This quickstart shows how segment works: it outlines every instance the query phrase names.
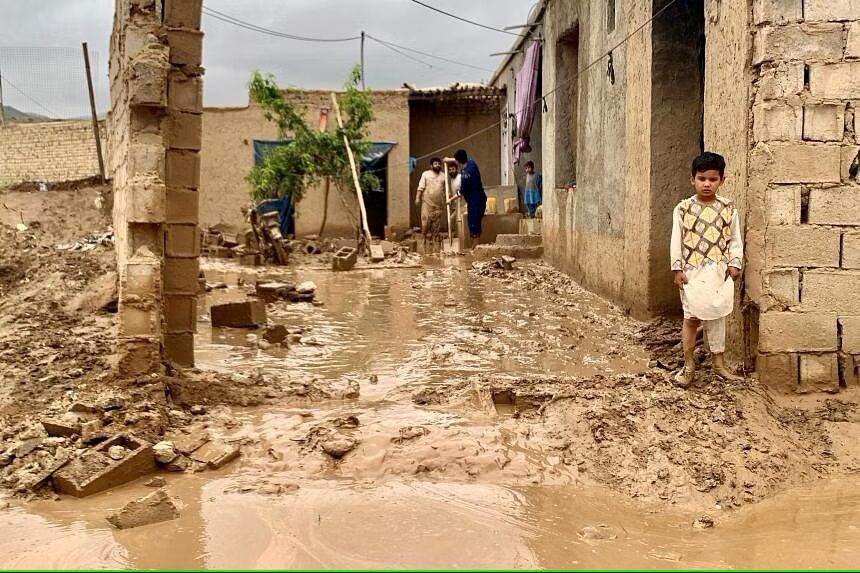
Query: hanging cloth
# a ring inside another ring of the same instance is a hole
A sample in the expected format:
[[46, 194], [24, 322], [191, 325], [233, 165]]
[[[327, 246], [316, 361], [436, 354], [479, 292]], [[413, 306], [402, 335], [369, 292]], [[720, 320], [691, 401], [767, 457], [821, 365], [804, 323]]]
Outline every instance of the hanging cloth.
[[521, 153], [532, 151], [530, 144], [530, 135], [536, 114], [536, 107], [537, 85], [541, 48], [541, 42], [536, 40], [531, 43], [526, 52], [522, 66], [516, 75], [515, 98], [515, 130], [516, 136], [513, 143], [513, 160], [518, 163]]

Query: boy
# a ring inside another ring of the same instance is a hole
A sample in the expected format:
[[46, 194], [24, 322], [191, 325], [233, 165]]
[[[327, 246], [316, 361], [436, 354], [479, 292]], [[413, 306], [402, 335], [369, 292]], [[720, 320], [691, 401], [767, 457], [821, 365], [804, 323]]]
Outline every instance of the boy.
[[534, 162], [530, 160], [525, 163], [524, 167], [526, 176], [523, 196], [527, 217], [534, 218], [537, 208], [542, 202], [542, 178], [541, 174], [535, 172]]
[[706, 152], [692, 160], [691, 181], [696, 195], [680, 202], [674, 209], [670, 253], [674, 281], [679, 289], [684, 312], [682, 335], [684, 354], [684, 368], [675, 376], [675, 383], [682, 388], [690, 387], [695, 375], [694, 351], [698, 325], [703, 322], [712, 356], [714, 374], [726, 380], [739, 380], [727, 368], [724, 361], [725, 341], [725, 318], [733, 310], [734, 280], [738, 278], [742, 269], [743, 247], [738, 213], [732, 201], [716, 193], [725, 180], [725, 159], [716, 153]]

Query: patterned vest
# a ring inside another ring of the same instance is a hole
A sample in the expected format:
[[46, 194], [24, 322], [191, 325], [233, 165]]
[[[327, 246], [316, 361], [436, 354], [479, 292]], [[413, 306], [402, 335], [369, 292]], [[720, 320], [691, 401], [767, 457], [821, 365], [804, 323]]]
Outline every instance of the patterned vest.
[[[702, 203], [695, 196], [680, 202], [679, 212], [682, 240], [682, 269], [687, 270], [721, 262], [727, 264], [733, 263], [728, 258], [728, 244], [731, 237], [731, 224], [735, 209], [733, 202], [717, 195], [711, 203]], [[739, 260], [735, 263], [740, 264]]]

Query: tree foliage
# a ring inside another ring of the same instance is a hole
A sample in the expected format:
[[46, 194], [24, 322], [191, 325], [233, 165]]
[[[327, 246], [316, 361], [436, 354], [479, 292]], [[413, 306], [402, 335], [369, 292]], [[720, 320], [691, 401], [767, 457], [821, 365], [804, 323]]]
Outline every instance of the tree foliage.
[[[367, 139], [369, 124], [374, 119], [370, 92], [359, 89], [360, 69], [355, 67], [344, 85], [344, 91], [337, 96], [344, 124], [343, 129], [337, 126], [333, 109], [330, 121], [336, 126], [335, 131], [321, 131], [310, 126], [305, 122], [302, 109], [284, 97], [283, 92], [271, 74], [264, 75], [257, 71], [252, 74], [249, 84], [249, 97], [262, 107], [265, 118], [277, 125], [279, 138], [286, 142], [271, 148], [252, 169], [246, 178], [251, 186], [251, 194], [255, 200], [290, 196], [294, 205], [300, 201], [308, 188], [327, 178], [342, 192], [352, 192], [353, 186], [351, 170], [342, 135], [347, 135], [357, 163], [372, 143]], [[380, 181], [371, 173], [361, 173], [361, 185], [365, 190], [377, 187]]]

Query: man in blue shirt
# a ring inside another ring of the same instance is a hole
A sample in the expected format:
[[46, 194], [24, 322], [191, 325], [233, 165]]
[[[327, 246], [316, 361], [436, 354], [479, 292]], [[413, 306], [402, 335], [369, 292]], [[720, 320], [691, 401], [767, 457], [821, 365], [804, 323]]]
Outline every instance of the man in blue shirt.
[[468, 157], [467, 152], [463, 149], [458, 149], [454, 154], [453, 158], [447, 157], [443, 160], [447, 163], [457, 162], [460, 173], [460, 186], [459, 193], [465, 199], [467, 206], [467, 223], [472, 240], [478, 239], [481, 233], [481, 223], [486, 209], [487, 197], [484, 190], [478, 165], [474, 160]]

